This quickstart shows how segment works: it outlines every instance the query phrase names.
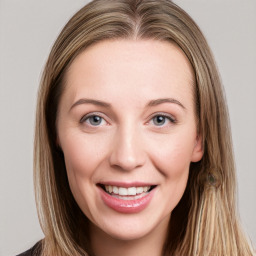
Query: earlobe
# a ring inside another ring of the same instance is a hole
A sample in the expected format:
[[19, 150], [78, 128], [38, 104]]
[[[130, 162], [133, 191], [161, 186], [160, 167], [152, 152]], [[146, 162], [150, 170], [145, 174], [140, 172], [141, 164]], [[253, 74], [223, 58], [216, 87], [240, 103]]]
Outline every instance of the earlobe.
[[192, 155], [191, 162], [197, 162], [201, 160], [203, 156], [204, 150], [203, 148], [202, 137], [201, 135], [198, 135], [196, 139], [195, 144]]

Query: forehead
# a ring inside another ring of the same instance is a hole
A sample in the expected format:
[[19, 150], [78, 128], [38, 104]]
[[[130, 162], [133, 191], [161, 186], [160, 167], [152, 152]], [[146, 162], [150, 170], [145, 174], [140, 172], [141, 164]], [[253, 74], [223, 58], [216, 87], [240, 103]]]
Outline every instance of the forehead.
[[177, 45], [173, 43], [154, 40], [118, 40], [110, 41], [111, 40], [98, 43], [88, 48], [83, 52], [79, 54], [70, 66], [65, 77], [65, 86], [64, 95], [74, 100], [81, 96], [92, 97], [100, 97], [105, 101], [110, 94], [113, 100], [115, 96], [118, 97], [124, 96], [124, 98], [133, 97], [133, 100], [137, 96], [141, 98], [142, 95], [155, 98], [154, 95], [161, 97], [166, 97], [166, 93], [172, 91], [177, 97], [185, 91], [191, 93], [193, 90], [194, 77], [192, 68], [188, 60], [183, 52]]

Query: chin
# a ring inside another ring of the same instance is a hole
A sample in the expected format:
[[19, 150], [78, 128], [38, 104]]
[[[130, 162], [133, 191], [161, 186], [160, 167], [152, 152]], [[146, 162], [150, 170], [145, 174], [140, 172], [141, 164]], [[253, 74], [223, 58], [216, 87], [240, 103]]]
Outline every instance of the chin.
[[108, 237], [112, 239], [123, 241], [127, 241], [138, 240], [142, 239], [158, 231], [163, 228], [163, 226], [167, 227], [170, 219], [171, 214], [167, 214], [167, 215], [161, 218], [160, 216], [152, 216], [152, 212], [151, 215], [143, 214], [124, 214], [117, 216], [112, 216], [101, 221], [96, 224], [92, 224], [92, 227], [96, 233], [100, 234], [103, 236]]

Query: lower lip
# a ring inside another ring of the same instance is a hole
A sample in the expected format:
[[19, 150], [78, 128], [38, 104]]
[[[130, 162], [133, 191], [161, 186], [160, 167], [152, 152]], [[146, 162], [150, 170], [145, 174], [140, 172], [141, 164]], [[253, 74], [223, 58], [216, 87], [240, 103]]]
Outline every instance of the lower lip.
[[155, 189], [154, 189], [149, 192], [144, 196], [141, 198], [133, 200], [123, 200], [112, 196], [100, 188], [100, 191], [101, 197], [103, 201], [107, 206], [116, 211], [122, 213], [138, 213], [145, 209], [149, 204], [154, 195]]

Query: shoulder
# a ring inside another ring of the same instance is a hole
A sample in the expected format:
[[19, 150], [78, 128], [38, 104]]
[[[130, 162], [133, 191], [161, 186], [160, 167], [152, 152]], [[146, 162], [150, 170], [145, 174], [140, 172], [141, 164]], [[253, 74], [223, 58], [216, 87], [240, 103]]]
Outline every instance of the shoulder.
[[36, 243], [33, 247], [26, 251], [18, 255], [15, 256], [40, 256], [41, 250], [41, 243], [40, 241]]

